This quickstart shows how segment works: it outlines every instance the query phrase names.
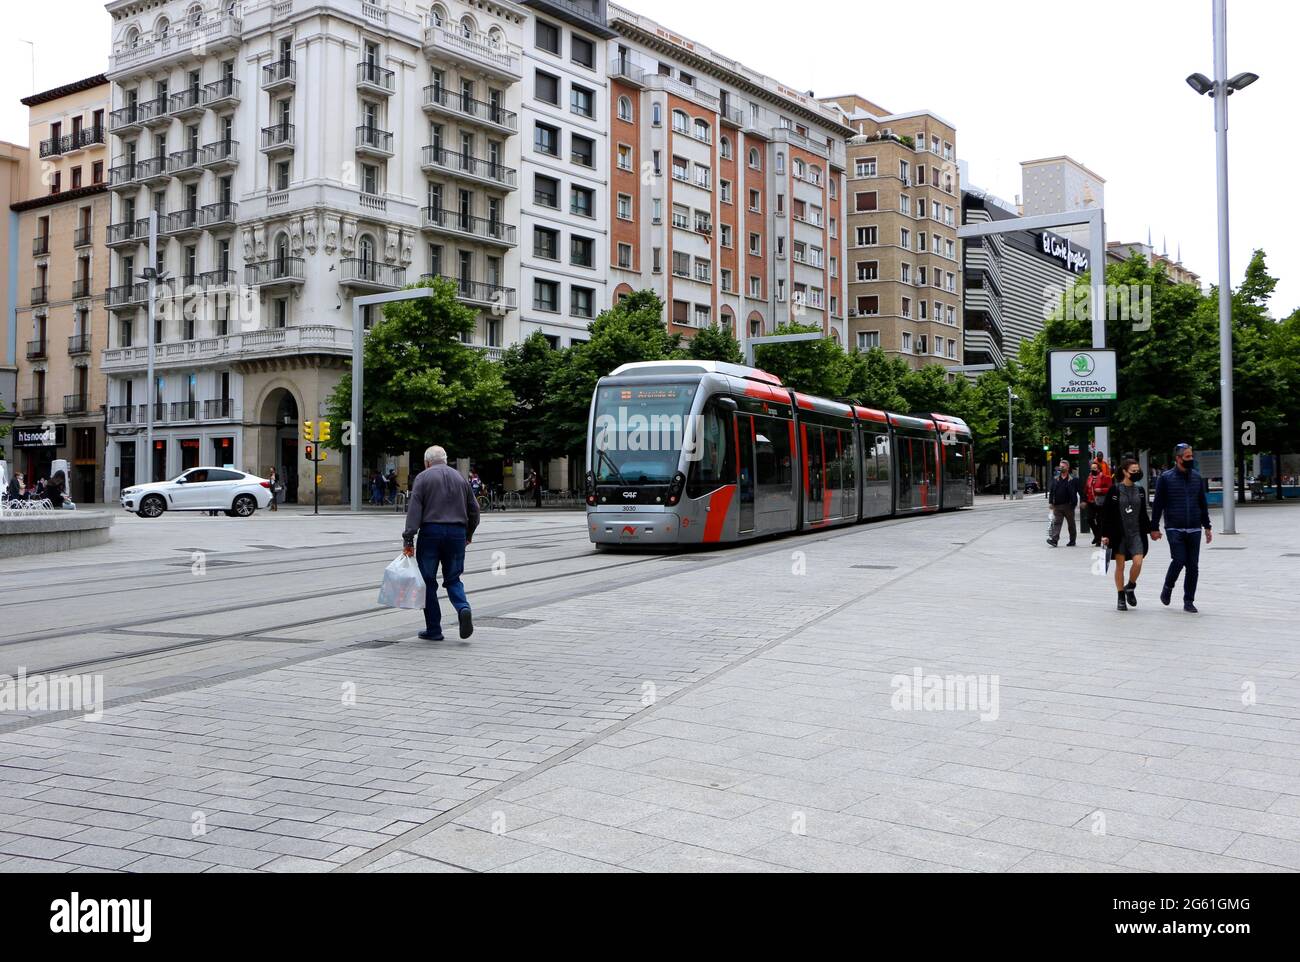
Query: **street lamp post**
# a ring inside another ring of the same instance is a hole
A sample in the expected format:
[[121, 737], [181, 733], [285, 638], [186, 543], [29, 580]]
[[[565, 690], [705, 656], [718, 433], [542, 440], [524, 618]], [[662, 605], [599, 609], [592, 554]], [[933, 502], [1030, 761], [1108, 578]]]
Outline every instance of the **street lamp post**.
[[1235, 534], [1235, 501], [1236, 477], [1233, 387], [1233, 345], [1231, 287], [1231, 273], [1229, 255], [1229, 214], [1227, 160], [1228, 96], [1258, 80], [1258, 75], [1246, 72], [1227, 78], [1226, 0], [1212, 0], [1213, 21], [1214, 81], [1199, 73], [1191, 74], [1185, 81], [1199, 94], [1213, 95], [1215, 119], [1218, 231], [1221, 416], [1221, 439], [1223, 470], [1223, 534]]
[[[165, 480], [153, 478], [154, 452], [153, 432], [156, 399], [154, 370], [156, 307], [157, 285], [169, 279], [167, 273], [157, 270], [157, 246], [158, 212], [154, 209], [149, 216], [149, 264], [141, 273], [148, 285], [147, 295], [148, 309], [147, 331], [146, 440], [148, 472], [151, 480]], [[133, 275], [128, 280], [129, 285], [134, 285], [136, 279]]]
[[1013, 443], [1013, 401], [1018, 399], [1009, 385], [1007, 389], [1008, 397], [1008, 466], [1009, 470], [1008, 487], [1008, 500], [1014, 500], [1016, 482], [1016, 468]]

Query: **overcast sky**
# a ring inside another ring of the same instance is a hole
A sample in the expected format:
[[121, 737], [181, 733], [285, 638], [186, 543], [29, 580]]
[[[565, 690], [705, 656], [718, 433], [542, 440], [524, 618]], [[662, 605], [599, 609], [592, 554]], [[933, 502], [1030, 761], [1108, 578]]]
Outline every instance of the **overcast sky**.
[[[1207, 282], [1217, 280], [1214, 139], [1211, 101], [1195, 95], [1182, 79], [1194, 71], [1212, 74], [1211, 0], [1097, 0], [1093, 3], [1032, 0], [929, 0], [925, 4], [836, 0], [630, 0], [626, 5], [689, 37], [797, 88], [824, 96], [857, 92], [897, 113], [928, 107], [958, 127], [958, 155], [969, 163], [971, 183], [1011, 200], [1021, 192], [1019, 161], [1066, 153], [1105, 178], [1108, 239], [1145, 241], [1150, 230], [1158, 249], [1164, 242]], [[1232, 271], [1237, 285], [1253, 248], [1263, 247], [1280, 282], [1272, 310], [1279, 317], [1300, 306], [1300, 247], [1296, 185], [1284, 171], [1300, 156], [1300, 59], [1294, 47], [1300, 32], [1300, 4], [1270, 0], [1229, 0], [1229, 73], [1253, 70], [1262, 80], [1231, 100]], [[0, 40], [0, 139], [26, 142], [26, 110], [17, 100], [33, 90], [31, 48], [16, 38], [35, 42], [36, 89], [47, 89], [105, 69], [111, 23], [100, 0], [5, 0], [5, 39]]]

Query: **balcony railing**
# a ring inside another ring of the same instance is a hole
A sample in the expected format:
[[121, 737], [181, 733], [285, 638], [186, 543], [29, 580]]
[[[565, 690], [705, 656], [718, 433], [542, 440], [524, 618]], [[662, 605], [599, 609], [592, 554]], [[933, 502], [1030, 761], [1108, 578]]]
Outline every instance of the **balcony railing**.
[[473, 157], [463, 153], [431, 145], [423, 147], [423, 166], [441, 168], [455, 173], [459, 173], [481, 180], [491, 182], [510, 189], [515, 189], [517, 182], [517, 173], [514, 169], [483, 159]]
[[518, 117], [515, 113], [497, 105], [472, 98], [435, 84], [424, 87], [424, 105], [426, 109], [440, 110], [464, 118], [475, 120], [512, 133], [518, 131]]
[[437, 278], [450, 282], [456, 286], [457, 297], [468, 302], [485, 306], [499, 307], [503, 310], [514, 310], [517, 304], [517, 289], [469, 279], [444, 275], [425, 275], [421, 276], [421, 281]]
[[358, 85], [384, 93], [390, 94], [394, 91], [395, 83], [395, 73], [391, 70], [369, 62], [358, 63], [357, 76]]
[[136, 162], [135, 179], [143, 181], [152, 180], [167, 176], [167, 157], [157, 156]]
[[647, 74], [646, 70], [629, 56], [616, 56], [611, 59], [609, 72], [611, 79], [620, 79], [639, 87], [644, 87]]
[[106, 289], [106, 305], [110, 308], [126, 307], [145, 303], [148, 298], [148, 285], [144, 283], [118, 285]]
[[281, 257], [276, 259], [245, 265], [245, 282], [250, 286], [257, 286], [280, 283], [301, 283], [304, 279], [304, 260], [298, 257]]
[[236, 275], [234, 271], [229, 269], [219, 269], [205, 272], [198, 275], [198, 283], [202, 288], [221, 287], [235, 284]]
[[188, 421], [197, 419], [199, 405], [196, 400], [185, 400], [187, 401], [172, 402], [170, 406], [170, 419], [172, 422], [183, 421]]
[[33, 240], [33, 244], [32, 248], [33, 256], [42, 256], [49, 253], [49, 239], [48, 235], [38, 235]]
[[206, 167], [216, 167], [238, 164], [238, 142], [231, 140], [222, 140], [204, 146], [201, 150], [200, 163]]
[[68, 353], [72, 355], [89, 353], [91, 349], [91, 336], [89, 332], [70, 335], [68, 341]]
[[59, 155], [67, 151], [70, 141], [70, 136], [63, 136], [59, 137], [52, 137], [41, 141], [39, 147], [39, 156], [42, 158]]
[[201, 230], [201, 211], [197, 208], [183, 208], [165, 215], [162, 219], [160, 225], [160, 232], [164, 234], [177, 234]]
[[205, 106], [214, 107], [225, 103], [239, 101], [239, 91], [240, 83], [238, 79], [231, 77], [222, 79], [204, 86], [202, 90], [202, 101]]
[[203, 414], [205, 420], [222, 419], [231, 419], [234, 415], [234, 398], [221, 398], [205, 400]]
[[428, 229], [445, 231], [498, 242], [511, 246], [517, 243], [515, 226], [485, 218], [460, 213], [450, 209], [429, 207], [423, 210], [423, 226]]
[[170, 123], [169, 103], [165, 96], [156, 96], [140, 103], [141, 108], [140, 119], [141, 123], [147, 126], [162, 126]]
[[146, 413], [146, 405], [139, 405], [130, 404], [126, 405], [116, 405], [108, 407], [108, 424], [127, 424], [144, 422]]
[[202, 156], [202, 150], [196, 147], [174, 152], [168, 156], [168, 172], [173, 175], [178, 175], [188, 172], [199, 173]]
[[43, 398], [27, 398], [23, 399], [21, 408], [24, 416], [29, 417], [44, 414], [45, 403]]
[[205, 228], [211, 229], [225, 225], [233, 225], [237, 218], [238, 205], [233, 202], [218, 202], [213, 204], [205, 205], [201, 210], [200, 224]]
[[105, 131], [102, 125], [84, 128], [72, 135], [73, 140], [71, 149], [75, 150], [84, 148], [92, 145], [105, 143]]
[[405, 286], [405, 269], [360, 258], [343, 258], [340, 263], [340, 273], [342, 282], [359, 286], [391, 289], [395, 290]]
[[106, 244], [111, 246], [128, 243], [146, 238], [148, 230], [148, 220], [143, 218], [108, 225], [106, 231]]
[[46, 358], [48, 353], [47, 342], [43, 337], [39, 339], [27, 342], [26, 353], [27, 360], [36, 360]]
[[289, 123], [280, 123], [261, 129], [261, 149], [265, 151], [284, 148], [292, 148], [294, 143], [295, 131], [294, 125]]
[[72, 295], [73, 299], [80, 298], [90, 297], [90, 286], [91, 282], [88, 277], [79, 277], [73, 279], [72, 290]]
[[363, 125], [356, 128], [356, 145], [358, 149], [391, 156], [393, 152], [393, 133], [371, 126]]
[[467, 36], [465, 31], [460, 29], [454, 30], [434, 24], [426, 27], [424, 35], [424, 48], [427, 55], [453, 59], [507, 79], [519, 80], [522, 76], [520, 51], [516, 46], [495, 40], [491, 35], [475, 32]]
[[126, 163], [109, 168], [109, 183], [111, 187], [116, 187], [128, 185], [136, 178], [135, 170], [137, 165], [134, 163]]
[[109, 116], [109, 128], [111, 132], [117, 133], [138, 125], [143, 117], [138, 103], [122, 107], [111, 112]]
[[31, 298], [30, 303], [34, 305], [48, 304], [48, 285], [39, 285], [31, 289]]
[[[191, 56], [195, 50], [209, 50], [238, 44], [242, 30], [242, 19], [236, 16], [210, 14], [196, 23], [185, 22], [177, 25], [165, 35], [148, 34], [136, 37], [133, 43], [124, 41], [115, 46], [110, 62], [110, 73], [117, 73], [134, 68], [141, 70], [163, 61]], [[232, 5], [231, 10], [238, 10], [237, 6]]]
[[262, 66], [262, 88], [269, 89], [296, 83], [296, 62], [291, 58], [281, 58]]
[[92, 226], [86, 226], [75, 229], [74, 233], [73, 246], [77, 248], [88, 246], [92, 244]]
[[200, 86], [195, 85], [169, 96], [168, 103], [168, 113], [181, 116], [204, 110], [203, 91]]
[[[287, 354], [299, 352], [318, 354], [327, 353], [342, 357], [351, 356], [353, 332], [347, 328], [318, 324], [308, 324], [239, 333], [225, 333], [210, 337], [155, 345], [155, 364], [164, 369], [177, 368], [192, 370], [195, 365], [210, 364], [228, 365], [235, 358], [282, 358]], [[145, 371], [148, 361], [148, 347], [123, 347], [103, 351], [101, 355], [101, 369], [106, 372]]]
[[83, 394], [64, 395], [63, 406], [63, 412], [66, 414], [83, 413], [87, 410], [87, 396]]

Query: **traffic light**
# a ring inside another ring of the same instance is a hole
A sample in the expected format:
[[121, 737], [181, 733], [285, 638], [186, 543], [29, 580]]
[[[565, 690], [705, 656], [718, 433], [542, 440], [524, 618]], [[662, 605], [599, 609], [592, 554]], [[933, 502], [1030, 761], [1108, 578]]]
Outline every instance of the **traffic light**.
[[314, 441], [314, 422], [310, 420], [306, 420], [302, 422], [302, 431], [303, 439], [308, 442]]
[[305, 455], [306, 459], [310, 461], [313, 460], [313, 446], [309, 443], [305, 448]]
[[323, 444], [328, 443], [331, 439], [331, 423], [328, 421], [321, 421], [319, 424], [319, 432], [318, 441]]

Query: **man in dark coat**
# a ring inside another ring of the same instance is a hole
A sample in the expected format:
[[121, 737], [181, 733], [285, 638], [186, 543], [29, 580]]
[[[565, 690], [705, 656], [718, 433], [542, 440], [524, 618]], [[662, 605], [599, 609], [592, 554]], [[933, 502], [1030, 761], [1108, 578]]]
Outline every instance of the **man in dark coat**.
[[[1171, 563], [1166, 575], [1161, 597], [1162, 604], [1169, 605], [1179, 576], [1185, 569], [1184, 588], [1184, 611], [1198, 613], [1194, 601], [1199, 572], [1199, 558], [1202, 530], [1208, 545], [1213, 539], [1204, 482], [1194, 467], [1194, 452], [1190, 445], [1183, 443], [1175, 448], [1175, 467], [1163, 473], [1157, 482], [1152, 514], [1153, 540], [1160, 540], [1159, 524], [1163, 516], [1171, 554]], [[1224, 497], [1233, 497], [1233, 491], [1227, 490]]]
[[1050, 481], [1048, 492], [1048, 503], [1054, 515], [1047, 542], [1052, 547], [1058, 547], [1062, 524], [1068, 521], [1069, 537], [1068, 546], [1075, 546], [1077, 537], [1075, 510], [1080, 498], [1079, 480], [1071, 476], [1070, 463], [1063, 459], [1059, 465], [1059, 471]]

